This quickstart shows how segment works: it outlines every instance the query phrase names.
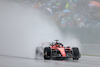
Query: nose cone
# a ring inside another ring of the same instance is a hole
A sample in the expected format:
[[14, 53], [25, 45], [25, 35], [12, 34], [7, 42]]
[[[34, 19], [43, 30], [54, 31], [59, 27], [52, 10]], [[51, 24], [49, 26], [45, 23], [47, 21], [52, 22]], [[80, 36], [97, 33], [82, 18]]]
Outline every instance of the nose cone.
[[61, 53], [63, 57], [66, 57], [65, 49], [63, 48], [58, 48], [58, 49]]

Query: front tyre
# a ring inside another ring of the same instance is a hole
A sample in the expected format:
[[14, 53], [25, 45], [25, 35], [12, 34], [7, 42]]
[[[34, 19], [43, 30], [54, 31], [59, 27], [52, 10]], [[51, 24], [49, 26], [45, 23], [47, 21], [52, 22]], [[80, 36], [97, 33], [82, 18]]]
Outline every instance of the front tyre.
[[76, 47], [72, 48], [72, 50], [73, 60], [78, 60], [80, 57], [80, 53], [78, 48]]
[[49, 60], [51, 56], [51, 48], [49, 47], [45, 47], [44, 50], [44, 58], [45, 60]]

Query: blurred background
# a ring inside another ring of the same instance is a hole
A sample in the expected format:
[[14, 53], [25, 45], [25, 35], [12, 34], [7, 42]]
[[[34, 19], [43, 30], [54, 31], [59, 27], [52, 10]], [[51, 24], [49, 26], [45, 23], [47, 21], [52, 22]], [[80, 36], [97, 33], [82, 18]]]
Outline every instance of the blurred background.
[[[59, 29], [62, 34], [63, 39], [67, 41], [66, 42], [70, 44], [70, 43], [77, 44], [75, 40], [79, 40], [78, 41], [81, 45], [81, 49], [83, 54], [90, 55], [100, 55], [100, 48], [99, 50], [100, 46], [100, 30], [99, 32], [100, 26], [100, 0], [32, 0], [28, 1], [23, 0], [24, 3], [31, 3], [29, 2], [33, 3], [31, 5], [42, 13], [49, 16], [51, 18], [52, 18], [57, 25]], [[73, 42], [73, 38], [75, 38], [74, 42]]]
[[29, 57], [33, 58], [34, 56], [35, 47], [38, 46], [40, 46], [42, 42], [51, 42], [55, 40], [55, 39], [59, 39], [60, 41], [66, 45], [74, 46], [78, 46], [80, 48], [82, 55], [96, 56], [100, 56], [100, 0], [0, 0], [0, 54], [15, 56], [28, 57]]

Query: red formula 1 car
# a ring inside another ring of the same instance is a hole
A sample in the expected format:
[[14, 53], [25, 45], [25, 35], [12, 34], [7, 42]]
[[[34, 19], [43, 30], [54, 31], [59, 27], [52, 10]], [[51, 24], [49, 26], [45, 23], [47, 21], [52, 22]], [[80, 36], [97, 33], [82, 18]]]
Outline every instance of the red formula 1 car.
[[37, 47], [36, 50], [36, 56], [39, 55], [43, 56], [45, 60], [49, 59], [48, 60], [52, 58], [52, 59], [55, 58], [65, 59], [68, 58], [73, 58], [73, 60], [78, 60], [80, 57], [80, 53], [78, 47], [76, 47], [70, 48], [70, 46], [64, 47], [63, 44], [58, 42], [60, 40], [54, 40], [57, 42], [53, 43], [49, 43], [49, 46], [47, 47], [41, 48], [43, 47]]

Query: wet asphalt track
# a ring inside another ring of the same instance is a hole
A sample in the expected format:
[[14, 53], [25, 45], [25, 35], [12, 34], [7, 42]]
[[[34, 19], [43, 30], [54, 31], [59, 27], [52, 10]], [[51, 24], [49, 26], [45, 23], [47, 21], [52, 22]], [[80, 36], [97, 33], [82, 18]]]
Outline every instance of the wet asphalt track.
[[72, 59], [64, 61], [65, 60], [45, 60], [41, 58], [41, 59], [26, 58], [20, 57], [5, 56], [0, 56], [0, 67], [100, 67], [100, 57], [95, 57], [87, 56], [83, 56], [79, 59], [81, 60], [75, 61], [77, 60], [72, 60]]
[[[63, 60], [64, 61], [56, 60], [45, 60], [40, 58], [40, 59], [29, 58], [21, 57], [8, 56], [0, 55], [0, 67], [100, 67], [100, 57], [97, 57], [83, 56], [79, 59], [81, 60], [76, 61], [70, 60], [65, 61]], [[18, 4], [4, 3], [2, 3], [0, 4], [4, 6], [1, 6], [2, 10], [1, 17], [4, 21], [5, 22], [8, 22], [8, 20], [11, 22], [12, 21], [12, 22], [16, 20], [18, 19], [19, 21], [18, 17], [20, 16], [18, 14], [22, 15], [21, 17], [25, 19], [27, 18], [27, 15], [29, 19], [26, 20], [29, 22], [26, 22], [26, 24], [30, 22], [29, 21], [31, 20], [31, 18], [33, 23], [33, 18], [34, 18], [33, 14], [34, 14], [33, 10], [26, 7], [23, 8], [23, 7], [18, 6]], [[17, 51], [17, 48], [15, 50], [14, 46], [15, 48], [15, 45], [9, 45], [8, 46], [8, 42], [10, 44], [10, 41], [11, 41], [12, 42], [11, 38], [10, 40], [9, 42], [8, 39], [7, 41], [7, 45], [3, 45], [3, 47], [6, 47], [4, 48], [3, 49], [1, 45], [0, 48], [1, 46], [1, 53], [9, 54], [10, 53], [14, 55], [17, 55], [15, 54], [22, 56], [30, 55], [29, 56], [33, 53], [31, 52], [30, 51], [33, 51], [28, 49], [31, 49], [29, 48], [34, 46], [33, 45], [33, 42], [32, 45], [32, 46], [29, 47], [28, 47], [26, 47], [26, 49], [23, 50], [21, 54], [21, 51], [23, 48], [23, 45], [22, 46], [22, 48], [19, 48], [20, 47], [21, 47], [21, 45], [18, 47], [18, 49]], [[27, 38], [26, 39], [25, 41], [24, 39], [24, 42], [27, 41], [27, 39], [29, 40], [28, 45], [29, 46], [30, 40], [31, 42], [35, 39], [33, 39], [34, 35], [33, 38], [31, 35], [32, 38]], [[9, 19], [9, 16], [12, 18], [14, 14], [15, 17], [13, 21], [12, 20], [13, 19], [9, 20], [10, 19], [7, 20], [8, 17]], [[2, 28], [2, 26], [5, 27], [6, 27], [7, 26], [3, 24], [2, 24], [3, 22], [1, 23], [1, 27], [0, 29], [3, 31]], [[3, 42], [2, 40], [0, 41], [5, 43], [6, 41], [4, 40]], [[11, 25], [7, 25], [8, 27], [11, 27]], [[47, 39], [49, 37], [46, 37], [43, 39]], [[12, 48], [10, 47], [14, 48], [13, 50], [9, 50]], [[50, 29], [51, 31], [49, 32], [53, 32], [51, 28]], [[18, 43], [18, 42], [16, 39], [15, 42]], [[9, 8], [8, 10], [8, 5], [10, 5]], [[4, 38], [4, 37], [1, 37], [1, 39]], [[25, 44], [24, 43], [24, 48], [25, 48]], [[30, 50], [29, 51], [25, 51], [25, 50]], [[51, 40], [53, 40], [52, 38], [51, 36]], [[20, 41], [18, 37], [19, 43]], [[16, 44], [17, 47], [19, 45]], [[23, 19], [24, 24], [25, 22]], [[17, 26], [20, 27], [18, 26], [22, 24], [20, 24]], [[22, 13], [25, 12], [25, 14]], [[4, 15], [2, 14], [3, 12], [4, 14]], [[7, 14], [7, 15], [5, 14], [6, 12]], [[15, 22], [19, 23], [17, 21]], [[17, 27], [15, 28], [16, 30], [17, 28]], [[31, 28], [30, 26], [29, 30]], [[22, 28], [21, 28], [22, 30], [24, 29]], [[37, 37], [39, 35], [38, 33]], [[13, 7], [10, 6], [15, 6]], [[26, 17], [24, 17], [25, 16], [26, 14]], [[30, 23], [32, 26], [31, 22]], [[12, 27], [13, 29], [13, 24]], [[54, 27], [53, 30], [55, 27], [54, 25]], [[11, 30], [10, 28], [8, 29]], [[19, 29], [17, 30], [20, 31]], [[2, 33], [4, 34], [5, 32]], [[33, 35], [32, 32], [31, 34]], [[19, 50], [20, 51], [18, 52], [18, 50]], [[18, 16], [16, 16], [17, 14]], [[26, 26], [28, 25], [24, 25]], [[11, 34], [10, 32], [9, 34]], [[7, 34], [4, 35], [5, 36]], [[2, 44], [1, 42], [0, 46], [1, 44]], [[7, 47], [7, 49], [5, 48]], [[16, 7], [18, 8], [15, 8]], [[16, 11], [17, 10], [19, 11]], [[27, 11], [28, 10], [30, 11]], [[6, 21], [5, 20], [6, 18]], [[33, 29], [33, 26], [32, 27]], [[26, 27], [25, 28], [26, 30]], [[43, 29], [44, 31], [44, 28]], [[37, 35], [37, 32], [36, 33]], [[42, 38], [41, 39], [42, 41]], [[40, 42], [40, 39], [39, 40]], [[20, 50], [19, 49], [21, 49], [21, 50]], [[15, 52], [12, 52], [13, 51]], [[16, 18], [17, 17], [17, 19]]]

